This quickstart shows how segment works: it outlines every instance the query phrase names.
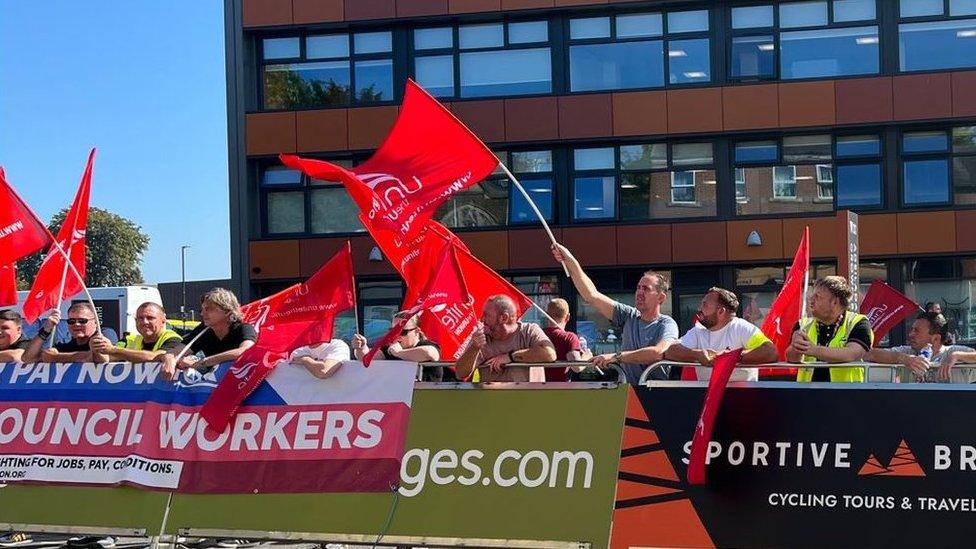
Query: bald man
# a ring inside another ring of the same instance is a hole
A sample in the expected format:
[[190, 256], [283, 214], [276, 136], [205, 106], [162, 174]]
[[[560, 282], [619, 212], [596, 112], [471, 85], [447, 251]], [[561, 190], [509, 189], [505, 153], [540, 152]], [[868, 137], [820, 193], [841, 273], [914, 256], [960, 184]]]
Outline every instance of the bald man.
[[136, 328], [139, 335], [128, 335], [124, 341], [120, 341], [117, 346], [113, 346], [107, 338], [99, 334], [91, 338], [91, 347], [96, 362], [120, 361], [131, 362], [151, 362], [159, 360], [167, 351], [175, 349], [182, 341], [181, 336], [174, 331], [166, 328], [166, 315], [164, 309], [158, 304], [151, 302], [145, 302], [138, 307], [136, 313]]

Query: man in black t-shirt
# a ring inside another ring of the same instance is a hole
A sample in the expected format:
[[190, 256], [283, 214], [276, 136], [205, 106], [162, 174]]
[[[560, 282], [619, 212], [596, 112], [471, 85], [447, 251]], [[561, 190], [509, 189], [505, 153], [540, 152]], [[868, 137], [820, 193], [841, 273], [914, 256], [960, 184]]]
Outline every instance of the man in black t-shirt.
[[97, 332], [96, 314], [91, 304], [87, 302], [77, 302], [69, 307], [66, 322], [72, 339], [67, 342], [56, 344], [49, 349], [41, 350], [44, 343], [49, 337], [60, 321], [60, 311], [54, 310], [31, 342], [24, 354], [24, 362], [38, 361], [63, 363], [80, 362], [93, 362], [93, 357], [90, 347], [90, 340]]
[[0, 363], [7, 362], [21, 362], [25, 351], [29, 346], [29, 340], [23, 337], [22, 328], [23, 321], [21, 315], [15, 311], [9, 310], [0, 311]]
[[[170, 350], [163, 356], [162, 377], [169, 380], [175, 379], [176, 369], [192, 368], [205, 373], [221, 363], [235, 360], [257, 341], [257, 332], [253, 325], [242, 322], [242, 313], [238, 299], [231, 291], [221, 288], [216, 288], [209, 291], [201, 297], [201, 315], [203, 323], [183, 338], [186, 344]], [[177, 362], [176, 357], [185, 347], [190, 347], [181, 359]], [[203, 354], [202, 358], [198, 357], [197, 353]]]

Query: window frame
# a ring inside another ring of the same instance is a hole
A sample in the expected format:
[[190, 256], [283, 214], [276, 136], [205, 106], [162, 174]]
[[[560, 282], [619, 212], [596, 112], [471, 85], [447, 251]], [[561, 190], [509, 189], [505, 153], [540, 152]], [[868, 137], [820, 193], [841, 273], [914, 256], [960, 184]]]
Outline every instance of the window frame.
[[[260, 209], [260, 226], [262, 238], [269, 239], [304, 237], [333, 237], [362, 235], [367, 233], [366, 228], [356, 231], [328, 232], [312, 232], [311, 227], [312, 193], [316, 190], [338, 188], [345, 188], [341, 183], [317, 184], [312, 183], [313, 179], [299, 171], [300, 177], [299, 183], [295, 184], [264, 186], [263, 179], [265, 172], [272, 168], [280, 168], [281, 166], [268, 162], [261, 162], [256, 166], [257, 179], [256, 183], [258, 190]], [[269, 195], [284, 192], [301, 192], [303, 197], [304, 229], [300, 232], [269, 232]], [[347, 162], [355, 164], [364, 159], [346, 155], [338, 158], [334, 157], [327, 159], [332, 162]]]
[[922, 74], [936, 72], [947, 72], [973, 70], [976, 66], [976, 61], [966, 67], [942, 68], [929, 68], [913, 70], [903, 70], [901, 52], [901, 25], [921, 23], [952, 22], [966, 20], [976, 20], [976, 13], [967, 15], [950, 15], [951, 0], [942, 0], [943, 6], [942, 14], [907, 17], [902, 17], [900, 13], [901, 0], [894, 0], [894, 21], [891, 32], [896, 42], [898, 53], [894, 61], [894, 74]]

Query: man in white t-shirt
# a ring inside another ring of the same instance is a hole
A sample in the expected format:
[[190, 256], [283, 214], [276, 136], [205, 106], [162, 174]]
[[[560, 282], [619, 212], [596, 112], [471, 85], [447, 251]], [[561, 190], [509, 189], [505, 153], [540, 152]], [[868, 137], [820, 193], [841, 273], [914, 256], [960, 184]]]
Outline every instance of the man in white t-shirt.
[[[711, 366], [715, 358], [722, 353], [740, 348], [744, 351], [740, 360], [740, 364], [763, 364], [777, 361], [778, 354], [774, 345], [761, 331], [758, 327], [735, 315], [739, 305], [738, 297], [731, 291], [712, 286], [702, 299], [698, 313], [699, 322], [666, 351], [665, 359], [683, 362], [698, 362], [703, 367], [696, 367], [697, 379], [701, 381], [711, 379]], [[758, 368], [748, 369], [736, 369], [731, 376], [730, 381], [758, 381]]]
[[[952, 367], [959, 363], [973, 362], [976, 357], [972, 348], [966, 346], [949, 344], [950, 340], [947, 319], [939, 312], [925, 312], [918, 315], [910, 327], [907, 339], [908, 345], [897, 346], [889, 349], [871, 349], [864, 359], [874, 362], [903, 365], [898, 370], [898, 377], [901, 383], [916, 382], [969, 383], [976, 381], [976, 369]], [[927, 360], [919, 355], [926, 346], [931, 346], [931, 357]]]
[[342, 362], [350, 360], [350, 348], [345, 342], [339, 339], [332, 339], [329, 343], [322, 342], [307, 346], [300, 347], [292, 351], [288, 360], [290, 364], [303, 367], [313, 376], [320, 379], [326, 379], [334, 375], [341, 366]]

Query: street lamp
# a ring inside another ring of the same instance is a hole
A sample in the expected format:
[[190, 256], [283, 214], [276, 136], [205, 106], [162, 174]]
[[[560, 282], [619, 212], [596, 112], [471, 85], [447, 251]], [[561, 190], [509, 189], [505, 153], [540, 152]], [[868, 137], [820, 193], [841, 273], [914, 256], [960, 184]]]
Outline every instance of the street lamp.
[[186, 327], [185, 323], [186, 321], [186, 287], [185, 264], [185, 250], [191, 247], [188, 245], [181, 245], [181, 289], [182, 293], [181, 314], [184, 330]]

